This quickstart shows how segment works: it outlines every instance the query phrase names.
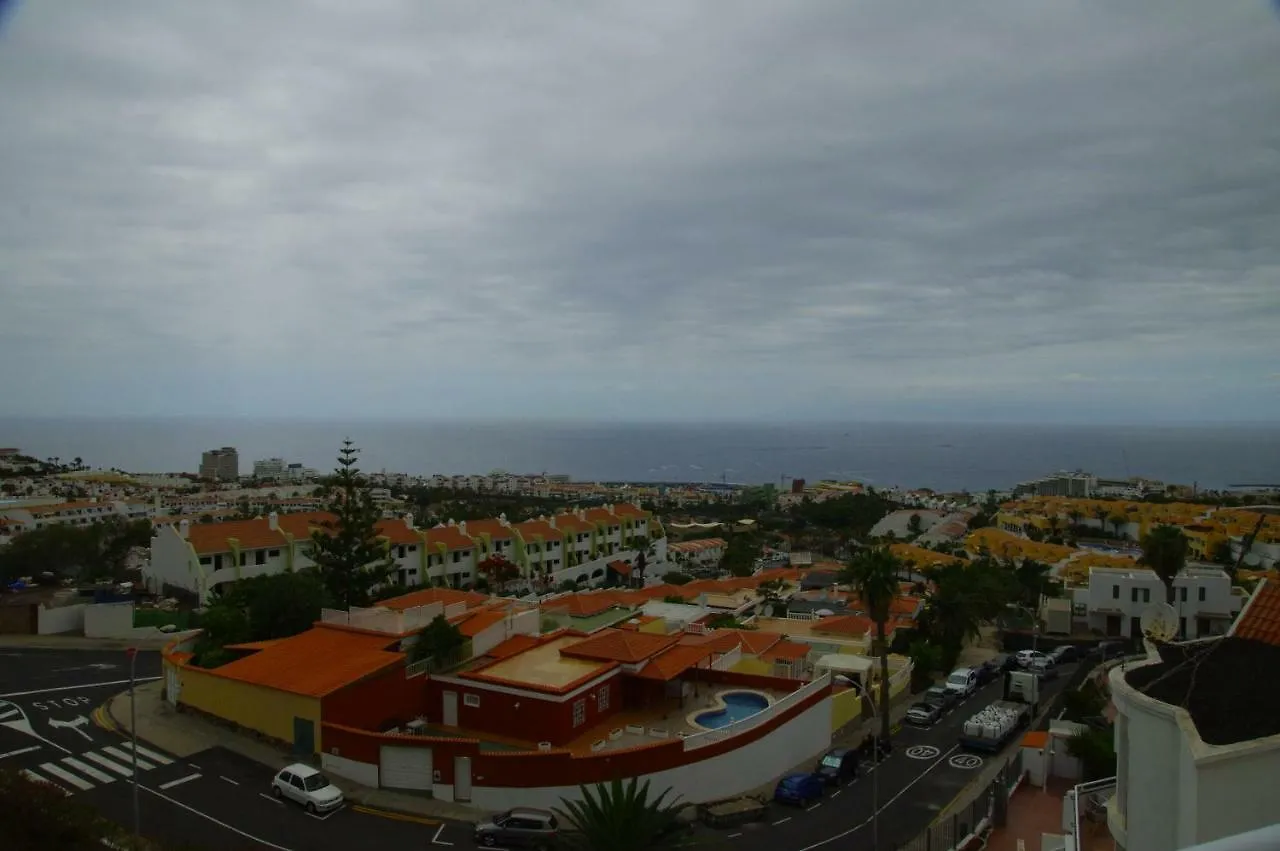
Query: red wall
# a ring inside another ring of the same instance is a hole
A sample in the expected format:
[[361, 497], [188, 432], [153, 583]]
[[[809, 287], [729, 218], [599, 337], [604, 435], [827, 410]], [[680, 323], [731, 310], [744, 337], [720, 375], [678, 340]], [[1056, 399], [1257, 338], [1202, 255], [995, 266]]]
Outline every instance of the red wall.
[[723, 741], [686, 752], [681, 741], [677, 739], [595, 754], [575, 755], [562, 751], [548, 753], [481, 751], [476, 740], [386, 736], [324, 723], [322, 737], [325, 750], [332, 752], [334, 748], [345, 758], [373, 764], [379, 763], [381, 743], [432, 747], [433, 767], [440, 772], [442, 784], [452, 784], [455, 756], [469, 756], [472, 762], [473, 781], [478, 785], [505, 787], [569, 786], [607, 781], [615, 777], [637, 776], [675, 768], [721, 755], [762, 738], [829, 696], [830, 688], [817, 692], [765, 724]]
[[426, 713], [426, 676], [418, 676], [406, 679], [403, 665], [398, 665], [382, 673], [353, 684], [321, 699], [321, 719], [325, 721], [355, 728], [377, 731], [400, 725]]
[[[556, 702], [536, 697], [531, 693], [516, 695], [488, 690], [480, 685], [466, 686], [432, 680], [427, 685], [428, 719], [435, 724], [443, 723], [443, 693], [450, 690], [458, 693], [458, 726], [474, 733], [488, 733], [535, 742], [547, 741], [555, 745], [566, 744], [594, 725], [600, 723], [618, 710], [620, 702], [619, 678], [615, 675], [600, 685], [568, 701]], [[573, 703], [577, 700], [585, 700], [586, 721], [576, 728], [573, 723]], [[609, 691], [608, 709], [599, 711], [598, 694], [603, 688]], [[465, 700], [467, 693], [479, 697], [479, 707], [467, 706]]]

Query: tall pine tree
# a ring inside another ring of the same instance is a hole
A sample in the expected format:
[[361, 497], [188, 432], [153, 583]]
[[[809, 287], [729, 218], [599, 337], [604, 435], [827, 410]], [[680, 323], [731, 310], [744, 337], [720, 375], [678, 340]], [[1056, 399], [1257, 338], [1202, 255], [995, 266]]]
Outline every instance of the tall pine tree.
[[392, 575], [395, 565], [388, 549], [378, 538], [376, 524], [380, 518], [380, 512], [369, 496], [366, 481], [356, 466], [359, 451], [348, 438], [340, 450], [330, 492], [329, 509], [336, 519], [325, 523], [323, 528], [312, 533], [313, 548], [312, 559], [333, 601], [344, 608], [369, 606], [373, 599], [374, 591]]

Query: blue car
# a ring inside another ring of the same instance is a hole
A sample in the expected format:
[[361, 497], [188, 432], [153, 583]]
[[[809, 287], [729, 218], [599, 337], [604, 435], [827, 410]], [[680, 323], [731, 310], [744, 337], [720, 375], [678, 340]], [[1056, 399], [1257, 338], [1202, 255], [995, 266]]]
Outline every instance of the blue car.
[[777, 784], [774, 794], [774, 802], [803, 806], [819, 800], [823, 797], [825, 783], [822, 777], [816, 774], [808, 773], [793, 773], [782, 778]]

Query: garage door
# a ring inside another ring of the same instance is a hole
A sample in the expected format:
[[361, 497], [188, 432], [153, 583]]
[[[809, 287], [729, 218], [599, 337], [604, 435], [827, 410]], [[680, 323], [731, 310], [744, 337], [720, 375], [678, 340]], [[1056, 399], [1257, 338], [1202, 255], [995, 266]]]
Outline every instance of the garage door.
[[418, 790], [431, 790], [433, 781], [432, 754], [430, 747], [409, 747], [382, 745], [380, 752], [380, 785], [385, 788], [392, 788]]

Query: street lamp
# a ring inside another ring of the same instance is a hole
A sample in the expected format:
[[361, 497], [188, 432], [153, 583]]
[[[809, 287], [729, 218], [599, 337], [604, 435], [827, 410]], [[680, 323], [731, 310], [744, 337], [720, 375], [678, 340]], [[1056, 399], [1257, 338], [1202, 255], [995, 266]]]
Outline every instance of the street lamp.
[[131, 721], [132, 773], [132, 793], [133, 827], [135, 838], [140, 841], [140, 818], [139, 811], [137, 736], [136, 704], [135, 693], [137, 647], [131, 647], [126, 651], [130, 661], [129, 680], [130, 712]]
[[[872, 735], [873, 744], [872, 749], [872, 787], [873, 804], [872, 827], [873, 838], [872, 851], [879, 851], [878, 830], [879, 801], [878, 790], [878, 773], [876, 769], [880, 757], [882, 744], [877, 730]], [[871, 708], [872, 717], [878, 728], [879, 722], [879, 713], [874, 699], [869, 688], [860, 682], [855, 686], [868, 703]]]

